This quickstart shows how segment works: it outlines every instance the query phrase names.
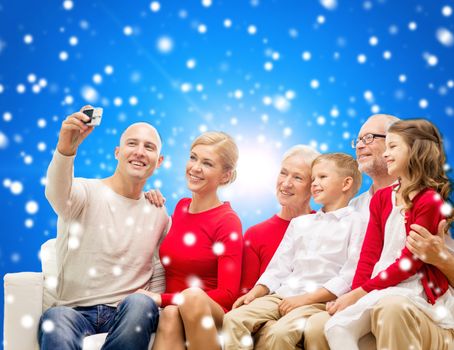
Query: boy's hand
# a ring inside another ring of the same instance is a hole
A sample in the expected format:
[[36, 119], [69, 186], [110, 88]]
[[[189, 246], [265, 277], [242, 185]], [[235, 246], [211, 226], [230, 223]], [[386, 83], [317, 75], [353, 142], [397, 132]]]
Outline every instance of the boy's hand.
[[246, 305], [250, 303], [257, 298], [268, 294], [270, 290], [266, 286], [258, 284], [258, 285], [254, 286], [250, 291], [236, 300], [233, 305], [232, 308], [233, 309], [237, 308], [243, 305]]
[[152, 189], [145, 193], [145, 196], [146, 198], [149, 202], [157, 207], [161, 207], [165, 204], [166, 200], [165, 196], [164, 198], [163, 196], [159, 190], [160, 189]]
[[298, 296], [288, 297], [283, 299], [279, 304], [279, 311], [281, 316], [285, 315], [294, 309], [302, 306], [307, 305], [310, 303], [306, 295], [296, 295]]
[[82, 107], [80, 111], [72, 114], [65, 119], [62, 124], [59, 135], [59, 138], [57, 146], [57, 150], [62, 154], [66, 156], [70, 156], [75, 155], [79, 146], [82, 142], [93, 130], [93, 126], [88, 126], [84, 123], [87, 122], [91, 119], [82, 112], [86, 109], [94, 108], [88, 105], [83, 107]]
[[335, 313], [340, 311], [355, 303], [362, 297], [368, 293], [365, 291], [360, 287], [352, 291], [343, 295], [335, 300], [335, 301], [328, 302], [326, 305], [326, 311], [331, 315], [335, 314]]

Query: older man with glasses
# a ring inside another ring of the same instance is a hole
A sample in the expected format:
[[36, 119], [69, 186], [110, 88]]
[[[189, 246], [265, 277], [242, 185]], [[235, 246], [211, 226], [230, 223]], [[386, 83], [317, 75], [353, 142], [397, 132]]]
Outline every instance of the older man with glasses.
[[[376, 339], [377, 349], [397, 350], [404, 349], [441, 349], [454, 343], [454, 331], [441, 328], [409, 301], [404, 300], [400, 297], [391, 296], [383, 299], [374, 309], [372, 316], [372, 332]], [[389, 175], [384, 157], [386, 133], [389, 125], [399, 120], [395, 115], [377, 114], [371, 116], [361, 127], [358, 137], [351, 141], [351, 147], [355, 149], [359, 170], [371, 177], [372, 183], [369, 189], [351, 201], [350, 205], [360, 212], [365, 221], [369, 221], [369, 206], [371, 198], [377, 190], [391, 185], [396, 179]], [[443, 237], [441, 226], [438, 235], [433, 235], [424, 228], [414, 224], [407, 240], [407, 247], [424, 262], [432, 264], [441, 270], [448, 278], [451, 286], [454, 286], [454, 242], [451, 237]], [[307, 349], [330, 349], [322, 333], [325, 322], [329, 319], [329, 314], [325, 317], [320, 317], [321, 322], [317, 324], [306, 324], [305, 337], [305, 343], [309, 345]]]

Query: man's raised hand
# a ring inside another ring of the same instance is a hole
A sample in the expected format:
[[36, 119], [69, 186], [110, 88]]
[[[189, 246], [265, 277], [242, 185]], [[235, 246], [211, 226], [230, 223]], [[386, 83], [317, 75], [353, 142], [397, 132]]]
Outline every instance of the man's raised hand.
[[57, 146], [57, 150], [62, 154], [66, 156], [70, 156], [75, 155], [79, 146], [83, 141], [93, 130], [93, 126], [88, 126], [84, 123], [89, 121], [91, 119], [83, 113], [84, 110], [94, 108], [88, 104], [86, 106], [82, 107], [80, 111], [72, 114], [65, 119], [62, 124], [60, 131], [59, 138]]

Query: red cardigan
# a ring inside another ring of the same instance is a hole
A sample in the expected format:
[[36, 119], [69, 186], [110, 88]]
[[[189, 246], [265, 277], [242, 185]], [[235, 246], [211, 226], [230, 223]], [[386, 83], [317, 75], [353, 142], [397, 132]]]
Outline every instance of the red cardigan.
[[[400, 257], [383, 271], [387, 276], [386, 280], [380, 277], [381, 272], [371, 279], [374, 267], [380, 258], [383, 247], [386, 222], [392, 210], [392, 186], [379, 190], [372, 198], [370, 205], [370, 218], [354, 279], [352, 285], [352, 289], [361, 287], [367, 292], [377, 289], [384, 289], [396, 285], [417, 273], [421, 273], [421, 280], [429, 303], [434, 304], [437, 298], [445, 293], [449, 285], [446, 276], [437, 268], [418, 259], [405, 246], [402, 251]], [[440, 195], [431, 189], [425, 189], [417, 194], [413, 199], [413, 207], [405, 212], [405, 229], [408, 236], [411, 224], [418, 224], [426, 228], [433, 234], [437, 232], [439, 222], [444, 218], [440, 211], [443, 201]], [[401, 259], [409, 259], [412, 263], [410, 269], [405, 271], [398, 267]]]

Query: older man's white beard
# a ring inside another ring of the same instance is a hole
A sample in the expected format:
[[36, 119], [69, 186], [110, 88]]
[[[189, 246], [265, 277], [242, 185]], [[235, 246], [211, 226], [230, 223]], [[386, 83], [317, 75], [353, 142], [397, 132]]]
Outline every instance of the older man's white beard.
[[373, 159], [368, 162], [359, 164], [358, 168], [361, 172], [366, 174], [371, 177], [386, 176], [388, 175], [386, 163], [383, 158], [383, 160], [375, 159]]

